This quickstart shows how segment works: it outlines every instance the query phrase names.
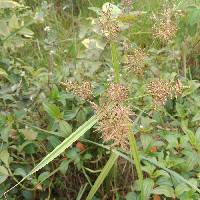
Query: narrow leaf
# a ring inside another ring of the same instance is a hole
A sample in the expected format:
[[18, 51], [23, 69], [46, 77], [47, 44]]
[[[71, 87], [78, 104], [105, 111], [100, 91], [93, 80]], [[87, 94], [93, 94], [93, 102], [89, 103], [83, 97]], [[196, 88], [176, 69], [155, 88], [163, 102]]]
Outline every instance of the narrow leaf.
[[5, 194], [12, 190], [13, 189], [30, 176], [34, 173], [41, 169], [62, 153], [71, 145], [77, 140], [87, 131], [95, 124], [98, 120], [97, 116], [93, 116], [86, 122], [81, 126], [73, 133], [67, 138], [51, 152], [37, 165], [36, 166], [33, 170], [18, 183], [4, 193]]
[[106, 164], [102, 170], [100, 174], [96, 180], [87, 197], [86, 200], [91, 200], [100, 186], [103, 182], [106, 177], [114, 164], [118, 157], [118, 155], [113, 152], [112, 153], [109, 159]]

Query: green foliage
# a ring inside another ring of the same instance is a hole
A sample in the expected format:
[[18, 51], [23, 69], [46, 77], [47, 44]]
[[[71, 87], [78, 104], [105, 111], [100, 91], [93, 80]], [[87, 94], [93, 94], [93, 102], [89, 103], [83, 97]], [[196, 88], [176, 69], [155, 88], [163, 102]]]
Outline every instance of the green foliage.
[[[0, 7], [0, 151], [0, 199], [6, 193], [7, 199], [123, 199], [131, 200], [152, 199], [156, 196], [162, 199], [198, 200], [200, 196], [200, 130], [199, 126], [200, 116], [199, 76], [200, 56], [199, 52], [200, 46], [200, 2], [193, 0], [151, 1], [145, 0], [133, 1], [132, 9], [129, 13], [123, 14], [120, 1], [112, 1], [112, 17], [119, 22], [120, 33], [115, 40], [110, 42], [105, 39], [99, 27], [98, 17], [101, 13], [101, 8], [106, 9], [107, 2], [103, 0], [80, 0], [76, 1], [62, 0], [33, 1], [27, 0], [0, 0]], [[133, 122], [129, 136], [131, 151], [118, 148], [104, 142], [101, 133], [95, 130], [98, 117], [94, 113], [91, 102], [99, 104], [99, 97], [103, 95], [109, 84], [114, 82], [124, 84], [129, 89], [129, 98], [126, 103], [132, 112], [131, 117]], [[183, 86], [183, 91], [181, 95], [168, 99], [165, 105], [153, 110], [154, 102], [148, 91], [147, 85], [154, 79], [162, 79], [172, 81], [180, 80]], [[173, 9], [173, 20], [177, 27], [177, 31], [174, 38], [164, 42], [154, 37], [152, 27], [154, 23], [152, 16], [163, 13], [164, 7]], [[70, 80], [80, 83], [86, 80], [92, 83], [92, 93], [94, 97], [87, 102], [71, 92], [65, 90], [61, 83]], [[139, 76], [125, 69], [129, 53], [138, 48], [144, 48], [146, 55], [144, 65], [144, 74]], [[123, 47], [126, 42], [129, 46], [127, 50]]]

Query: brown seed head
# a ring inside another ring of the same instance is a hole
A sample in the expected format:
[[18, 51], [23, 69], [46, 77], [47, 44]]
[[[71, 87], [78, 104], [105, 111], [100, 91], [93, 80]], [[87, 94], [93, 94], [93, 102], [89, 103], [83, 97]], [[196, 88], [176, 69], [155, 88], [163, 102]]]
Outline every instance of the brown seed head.
[[106, 40], [110, 41], [115, 39], [117, 38], [120, 31], [119, 25], [116, 19], [113, 19], [111, 12], [112, 11], [112, 7], [110, 4], [106, 11], [102, 11], [101, 15], [99, 19], [99, 22], [101, 30], [103, 34], [106, 39]]
[[183, 86], [180, 80], [175, 81], [171, 81], [159, 80], [154, 80], [156, 81], [152, 81], [148, 86], [148, 93], [153, 97], [153, 101], [156, 109], [157, 106], [164, 106], [167, 100], [170, 98], [176, 97], [182, 94], [183, 90]]
[[107, 92], [108, 101], [114, 102], [117, 103], [122, 103], [128, 99], [128, 91], [126, 87], [120, 84], [111, 84], [108, 89]]
[[122, 9], [123, 13], [129, 13], [131, 10], [132, 4], [132, 0], [121, 0]]
[[163, 80], [154, 80], [156, 81], [152, 81], [148, 86], [148, 92], [153, 98], [154, 105], [157, 107], [158, 106], [164, 106], [167, 100], [171, 95], [171, 87], [170, 82]]
[[102, 136], [104, 141], [106, 142], [113, 141], [113, 145], [116, 146], [118, 146], [124, 149], [127, 149], [127, 140], [128, 132], [130, 131], [130, 127], [131, 121], [129, 117], [130, 113], [131, 113], [129, 109], [121, 105], [117, 105], [108, 112], [105, 113], [99, 122], [97, 130], [102, 132]]
[[165, 9], [161, 16], [157, 18], [158, 17], [153, 18], [155, 19], [155, 23], [152, 29], [153, 29], [153, 35], [157, 38], [163, 41], [167, 41], [173, 38], [175, 35], [177, 31], [177, 27], [175, 23], [172, 20], [172, 18], [173, 14], [171, 9]]
[[62, 82], [61, 84], [65, 87], [66, 91], [71, 92], [78, 96], [79, 97], [84, 100], [89, 100], [92, 96], [92, 87], [90, 82], [86, 81], [85, 81], [80, 84], [79, 84], [75, 81], [68, 81], [65, 83]]
[[144, 50], [140, 49], [142, 48], [136, 48], [138, 49], [134, 49], [132, 53], [127, 56], [128, 58], [128, 60], [125, 66], [130, 72], [132, 72], [137, 75], [143, 75], [144, 71], [144, 63], [146, 55], [144, 51]]

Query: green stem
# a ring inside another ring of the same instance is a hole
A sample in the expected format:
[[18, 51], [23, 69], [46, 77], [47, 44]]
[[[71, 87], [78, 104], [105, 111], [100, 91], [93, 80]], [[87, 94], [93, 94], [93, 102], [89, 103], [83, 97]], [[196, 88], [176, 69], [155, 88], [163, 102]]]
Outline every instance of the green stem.
[[114, 71], [114, 77], [115, 83], [119, 83], [119, 59], [118, 61], [119, 55], [118, 57], [117, 47], [115, 42], [111, 42], [110, 45], [112, 59], [112, 63]]
[[183, 69], [184, 77], [187, 78], [187, 65], [186, 67], [187, 63], [186, 65], [187, 61], [186, 58], [187, 60], [186, 55], [186, 46], [184, 42], [182, 49], [183, 48], [182, 54], [183, 60]]
[[131, 151], [132, 156], [135, 162], [135, 165], [139, 180], [141, 188], [141, 200], [144, 200], [144, 195], [143, 180], [143, 175], [141, 166], [140, 161], [139, 155], [136, 142], [134, 135], [131, 130], [128, 135]]

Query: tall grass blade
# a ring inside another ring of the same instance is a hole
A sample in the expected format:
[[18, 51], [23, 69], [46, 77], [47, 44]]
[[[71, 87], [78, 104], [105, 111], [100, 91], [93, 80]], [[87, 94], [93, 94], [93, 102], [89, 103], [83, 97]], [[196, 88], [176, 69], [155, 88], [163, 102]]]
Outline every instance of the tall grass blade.
[[113, 152], [112, 152], [110, 157], [106, 164], [102, 170], [102, 171], [96, 180], [87, 197], [86, 200], [91, 200], [102, 183], [106, 177], [113, 166], [118, 157], [118, 155]]
[[129, 142], [131, 151], [131, 154], [134, 160], [134, 162], [138, 176], [141, 188], [141, 200], [144, 200], [144, 195], [143, 180], [143, 175], [141, 166], [140, 162], [139, 153], [138, 153], [136, 141], [133, 133], [131, 132], [133, 131], [129, 131], [128, 138], [129, 138]]
[[114, 75], [115, 83], [119, 83], [119, 78], [120, 76], [119, 71], [120, 67], [119, 66], [119, 61], [118, 59], [119, 55], [118, 57], [117, 47], [115, 42], [111, 42], [110, 45], [111, 50], [112, 62], [113, 67], [114, 71]]
[[68, 137], [59, 145], [51, 152], [34, 168], [33, 168], [31, 172], [26, 176], [18, 183], [4, 193], [4, 195], [13, 189], [30, 176], [34, 173], [41, 169], [45, 166], [62, 153], [63, 153], [65, 149], [66, 149], [71, 145], [78, 139], [87, 131], [98, 121], [98, 117], [97, 116], [93, 116]]
[[[164, 165], [160, 165], [155, 159], [144, 157], [146, 156], [141, 156], [141, 160], [146, 161], [165, 171], [170, 174], [177, 180], [184, 183], [189, 186], [200, 194], [200, 189], [195, 185], [190, 182], [182, 176], [176, 172], [165, 167], [162, 166]], [[112, 151], [119, 156], [125, 159], [131, 163], [133, 164], [135, 163], [133, 159], [132, 159], [127, 155], [126, 154], [119, 151], [115, 149], [112, 150]], [[98, 146], [107, 150], [111, 150], [112, 149], [108, 146], [101, 144], [98, 143], [90, 140], [84, 139], [82, 139], [82, 141], [90, 143]]]

